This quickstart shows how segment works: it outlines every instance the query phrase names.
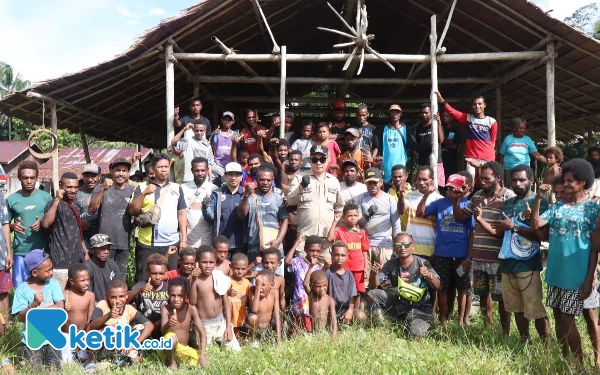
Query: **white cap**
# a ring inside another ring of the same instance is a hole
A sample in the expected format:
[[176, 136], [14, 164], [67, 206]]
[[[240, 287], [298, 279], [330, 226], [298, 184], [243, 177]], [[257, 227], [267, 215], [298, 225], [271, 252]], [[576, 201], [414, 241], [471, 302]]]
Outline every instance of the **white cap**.
[[240, 164], [236, 162], [229, 162], [225, 167], [225, 173], [236, 173], [236, 172], [241, 174], [242, 172], [242, 168]]
[[227, 111], [223, 112], [221, 119], [222, 118], [228, 116], [232, 118], [232, 119], [236, 119], [235, 118], [234, 114], [230, 111]]

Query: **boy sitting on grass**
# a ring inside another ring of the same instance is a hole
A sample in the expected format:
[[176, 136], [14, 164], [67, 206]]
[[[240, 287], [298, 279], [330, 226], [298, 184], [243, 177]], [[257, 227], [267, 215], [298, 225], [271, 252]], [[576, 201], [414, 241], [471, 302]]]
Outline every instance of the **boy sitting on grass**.
[[[191, 366], [200, 365], [208, 365], [209, 361], [206, 357], [206, 334], [196, 307], [186, 302], [188, 296], [189, 286], [189, 281], [181, 276], [172, 280], [169, 284], [168, 290], [169, 296], [169, 304], [161, 306], [161, 331], [165, 340], [170, 339], [174, 340], [172, 344], [172, 349], [158, 352], [159, 356], [166, 360], [169, 367], [173, 370], [177, 370], [177, 362], [187, 363]], [[197, 335], [200, 339], [200, 348], [199, 352], [188, 345], [190, 338], [190, 333], [193, 320]]]
[[307, 292], [310, 293], [309, 304], [310, 317], [312, 320], [313, 328], [316, 330], [322, 330], [331, 324], [332, 337], [335, 337], [337, 333], [337, 324], [335, 302], [333, 298], [328, 295], [328, 284], [326, 272], [320, 270], [313, 272], [310, 268], [305, 278], [304, 285]]
[[[94, 293], [88, 290], [91, 282], [90, 274], [87, 268], [82, 264], [76, 264], [69, 267], [68, 274], [67, 288], [64, 292], [64, 308], [68, 315], [67, 321], [62, 328], [62, 332], [67, 336], [70, 325], [75, 325], [79, 331], [86, 331], [92, 315], [96, 302]], [[62, 357], [63, 363], [71, 363], [76, 355], [78, 359], [84, 361], [88, 359], [88, 355], [87, 351], [82, 349], [73, 353], [68, 346], [62, 349]]]
[[215, 269], [220, 270], [227, 276], [231, 275], [230, 274], [230, 261], [227, 259], [229, 255], [229, 239], [223, 235], [219, 235], [214, 238], [213, 242], [213, 246], [216, 253], [216, 261]]
[[[278, 305], [278, 301], [279, 297], [277, 293], [272, 293], [271, 290], [275, 285], [275, 275], [273, 270], [261, 270], [256, 278], [256, 285], [254, 291], [249, 298], [250, 302], [250, 312], [247, 317], [251, 338], [256, 341], [257, 331], [260, 338], [265, 338], [272, 337], [272, 331], [275, 330], [277, 341], [281, 343], [281, 324]], [[253, 346], [259, 345], [254, 340]]]
[[[286, 255], [285, 263], [291, 266], [291, 270], [295, 277], [295, 283], [291, 309], [291, 313], [294, 318], [294, 324], [296, 328], [303, 329], [308, 332], [312, 332], [312, 323], [309, 310], [309, 299], [304, 287], [305, 276], [310, 267], [313, 271], [322, 270], [322, 266], [318, 263], [318, 259], [321, 253], [323, 240], [317, 236], [309, 236], [305, 238], [303, 234], [299, 234], [298, 239]], [[297, 246], [303, 238], [305, 242], [304, 250], [306, 254], [306, 258], [300, 257], [293, 257]]]
[[248, 259], [246, 255], [242, 253], [237, 253], [233, 255], [231, 263], [231, 274], [230, 278], [231, 286], [228, 291], [228, 296], [232, 317], [232, 323], [235, 335], [239, 338], [240, 337], [239, 332], [246, 319], [246, 312], [247, 300], [250, 290], [250, 282], [245, 276], [248, 265]]
[[[154, 328], [153, 324], [139, 311], [135, 309], [132, 305], [127, 304], [128, 294], [127, 284], [122, 280], [116, 279], [109, 282], [106, 293], [106, 299], [98, 302], [92, 314], [89, 329], [102, 331], [106, 327], [115, 327], [118, 325], [131, 325], [133, 330], [142, 331], [137, 340], [141, 344], [150, 337]], [[95, 363], [98, 358], [104, 358], [109, 357], [113, 354], [128, 356], [132, 359], [137, 358], [138, 353], [133, 349], [124, 349], [119, 354], [104, 348], [97, 351], [91, 351], [90, 354], [89, 366]], [[93, 372], [91, 369], [86, 372]]]
[[230, 281], [229, 277], [225, 276], [222, 271], [214, 269], [216, 262], [216, 255], [214, 250], [201, 246], [197, 253], [197, 257], [201, 273], [192, 286], [190, 296], [190, 304], [196, 306], [205, 329], [208, 344], [218, 343], [220, 345], [237, 351], [240, 350], [239, 344], [233, 332], [233, 328], [231, 322], [231, 312], [227, 294], [230, 287]]
[[171, 270], [166, 272], [166, 281], [179, 277], [184, 277], [189, 281], [191, 285], [195, 279], [199, 276], [200, 272], [198, 265], [196, 261], [196, 249], [188, 247], [183, 249], [179, 253], [179, 258], [178, 260], [179, 268], [175, 270]]
[[134, 285], [133, 290], [129, 294], [127, 302], [133, 301], [133, 303], [136, 307], [154, 326], [152, 338], [160, 338], [161, 334], [161, 306], [168, 304], [168, 283], [164, 281], [167, 269], [168, 261], [165, 256], [158, 254], [151, 254], [147, 260], [147, 273], [149, 276], [149, 282], [141, 281]]
[[[17, 287], [14, 296], [12, 308], [12, 315], [16, 314], [19, 321], [24, 322], [28, 311], [35, 308], [64, 308], [64, 297], [60, 285], [56, 279], [52, 278], [53, 274], [53, 265], [48, 254], [42, 250], [36, 249], [29, 252], [24, 258], [24, 264], [27, 271], [30, 275], [29, 279]], [[43, 366], [47, 366], [52, 367], [58, 371], [61, 367], [61, 351], [53, 348], [50, 344], [46, 344], [36, 350], [30, 349], [25, 343], [25, 324], [22, 330], [23, 335], [21, 351], [22, 357], [27, 359], [31, 365], [33, 369], [39, 369]]]

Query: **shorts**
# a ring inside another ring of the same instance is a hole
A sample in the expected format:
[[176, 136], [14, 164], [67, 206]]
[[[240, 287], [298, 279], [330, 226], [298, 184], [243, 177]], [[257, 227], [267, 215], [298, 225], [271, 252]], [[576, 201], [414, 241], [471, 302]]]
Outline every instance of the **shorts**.
[[[274, 318], [273, 317], [270, 321], [268, 326], [264, 327], [259, 327], [257, 326], [255, 331], [256, 335], [255, 339], [261, 341], [271, 340], [275, 340], [277, 338], [276, 335], [276, 322]], [[249, 317], [256, 314], [252, 313], [248, 313], [248, 317]]]
[[444, 291], [448, 289], [448, 287], [453, 286], [458, 290], [467, 290], [470, 286], [470, 274], [465, 271], [460, 278], [456, 270], [460, 267], [463, 260], [465, 260], [461, 258], [439, 257], [435, 257], [435, 260], [433, 264], [433, 268], [440, 277], [441, 287], [440, 291]]
[[0, 294], [4, 294], [9, 292], [9, 291], [13, 286], [12, 280], [12, 276], [9, 271], [8, 269], [5, 269], [0, 271]]
[[388, 261], [390, 260], [394, 253], [393, 247], [384, 247], [372, 246], [368, 251], [366, 268], [365, 269], [365, 279], [368, 281], [371, 270], [373, 263], [378, 263], [382, 266]]
[[596, 288], [593, 288], [591, 293], [589, 297], [583, 301], [583, 308], [586, 309], [595, 309], [599, 307], [600, 307], [600, 294], [597, 290]]
[[[62, 349], [61, 352], [62, 357], [61, 364], [66, 364], [75, 362], [79, 361], [84, 363], [89, 357], [89, 353], [84, 349], [80, 349], [73, 352], [68, 345]], [[69, 332], [63, 332], [63, 334], [69, 343]]]
[[221, 315], [213, 319], [204, 320], [203, 325], [205, 330], [206, 336], [207, 345], [217, 344], [224, 347], [231, 349], [235, 351], [240, 351], [240, 346], [235, 336], [232, 331], [232, 340], [228, 342], [225, 341], [226, 321], [224, 317]]
[[481, 296], [487, 296], [492, 293], [492, 301], [502, 301], [502, 290], [501, 277], [497, 275], [500, 267], [500, 263], [473, 261], [472, 266], [471, 276], [473, 279], [473, 294]]
[[364, 271], [350, 271], [353, 275], [355, 281], [356, 287], [358, 293], [363, 293], [366, 291], [365, 286], [365, 276]]
[[418, 337], [422, 337], [426, 336], [429, 330], [434, 324], [434, 318], [432, 312], [431, 305], [424, 311], [413, 309], [406, 311], [406, 305], [401, 305], [397, 304], [398, 298], [394, 291], [390, 290], [388, 291], [380, 289], [372, 289], [368, 292], [368, 296], [373, 300], [377, 307], [383, 310], [385, 314], [393, 318], [398, 319], [402, 322], [405, 329], [411, 336]]
[[312, 332], [312, 321], [310, 316], [298, 316], [294, 315], [294, 325], [295, 325], [297, 329], [302, 329], [309, 333]]
[[501, 281], [502, 287], [502, 292], [505, 310], [508, 312], [520, 313], [524, 313], [524, 317], [529, 320], [533, 320], [543, 318], [547, 316], [543, 301], [543, 297], [542, 284], [540, 275], [540, 271], [528, 271], [508, 274], [503, 272]]
[[558, 310], [562, 313], [570, 315], [580, 315], [583, 310], [583, 301], [579, 300], [580, 291], [563, 289], [548, 284], [546, 306]]
[[[185, 363], [191, 366], [196, 366], [198, 363], [199, 355], [197, 350], [186, 345], [181, 344], [178, 342], [175, 347], [175, 354], [174, 352], [175, 361], [179, 363]], [[160, 350], [156, 353], [161, 360], [165, 361], [167, 357], [167, 350]], [[162, 337], [166, 340], [172, 338], [177, 339], [176, 334], [172, 332], [168, 332]]]
[[29, 276], [24, 261], [24, 256], [15, 255], [13, 258], [13, 266], [11, 270], [13, 286], [16, 288], [22, 283], [28, 280]]
[[61, 287], [61, 290], [64, 291], [68, 280], [68, 269], [53, 269], [53, 278], [56, 279]]

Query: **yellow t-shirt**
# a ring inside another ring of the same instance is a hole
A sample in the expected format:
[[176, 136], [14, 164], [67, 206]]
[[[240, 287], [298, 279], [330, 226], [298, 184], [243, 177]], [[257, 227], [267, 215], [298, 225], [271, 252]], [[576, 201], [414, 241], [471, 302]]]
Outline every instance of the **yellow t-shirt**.
[[[404, 214], [400, 216], [401, 223], [401, 227], [402, 231], [406, 231], [406, 228], [408, 220], [408, 212], [407, 214], [406, 210]], [[397, 201], [398, 201], [397, 192], [394, 186], [387, 192]], [[407, 189], [404, 195], [405, 196], [410, 192], [412, 188], [410, 184], [406, 181]]]
[[230, 277], [231, 286], [236, 293], [236, 297], [228, 296], [229, 303], [231, 308], [232, 318], [232, 325], [236, 328], [240, 327], [244, 324], [246, 316], [246, 311], [247, 299], [250, 288], [250, 282], [248, 279], [244, 278], [239, 282]]

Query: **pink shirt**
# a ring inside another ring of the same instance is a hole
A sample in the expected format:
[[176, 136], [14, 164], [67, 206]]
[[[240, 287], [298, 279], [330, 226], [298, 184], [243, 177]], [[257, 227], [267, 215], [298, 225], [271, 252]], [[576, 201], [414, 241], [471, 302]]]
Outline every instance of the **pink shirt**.
[[336, 177], [337, 177], [337, 173], [332, 172], [329, 168], [333, 165], [337, 165], [337, 158], [341, 153], [339, 146], [336, 141], [332, 140], [329, 140], [327, 145], [325, 146], [328, 148], [329, 154], [329, 159], [328, 172]]

